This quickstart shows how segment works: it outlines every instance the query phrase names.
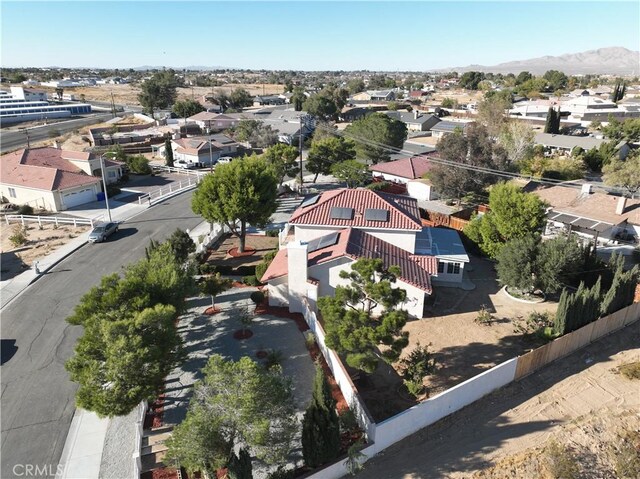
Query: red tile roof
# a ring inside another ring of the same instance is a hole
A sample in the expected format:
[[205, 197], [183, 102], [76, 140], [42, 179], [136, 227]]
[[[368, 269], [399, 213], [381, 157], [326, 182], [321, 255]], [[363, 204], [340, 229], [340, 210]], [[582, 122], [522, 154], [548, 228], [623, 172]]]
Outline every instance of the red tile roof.
[[[382, 259], [385, 267], [398, 266], [401, 271], [399, 279], [406, 283], [417, 287], [430, 294], [432, 290], [430, 275], [437, 275], [437, 258], [430, 256], [413, 255], [398, 247], [355, 228], [348, 228], [338, 232], [338, 238], [336, 244], [308, 253], [308, 268], [345, 256], [355, 260], [361, 258]], [[260, 280], [266, 282], [288, 274], [288, 260], [287, 249], [283, 248], [278, 253]]]
[[369, 169], [374, 172], [384, 173], [410, 179], [415, 179], [420, 178], [431, 169], [433, 165], [428, 158], [421, 156], [415, 156], [417, 157], [406, 158], [370, 166]]
[[77, 186], [99, 183], [99, 179], [86, 174], [79, 168], [62, 157], [69, 156], [67, 152], [54, 148], [44, 147], [46, 148], [24, 149], [0, 157], [0, 170], [1, 176], [0, 181], [5, 184], [50, 191], [65, 189]]
[[[304, 207], [299, 207], [290, 218], [289, 224], [296, 225], [308, 225], [348, 227], [410, 230], [422, 230], [418, 208], [416, 199], [405, 196], [387, 194], [362, 188], [356, 189], [343, 189], [333, 190], [322, 193], [315, 204]], [[365, 220], [365, 209], [382, 209], [389, 210], [388, 222]], [[334, 219], [330, 216], [332, 207], [353, 208], [354, 214], [352, 219]]]

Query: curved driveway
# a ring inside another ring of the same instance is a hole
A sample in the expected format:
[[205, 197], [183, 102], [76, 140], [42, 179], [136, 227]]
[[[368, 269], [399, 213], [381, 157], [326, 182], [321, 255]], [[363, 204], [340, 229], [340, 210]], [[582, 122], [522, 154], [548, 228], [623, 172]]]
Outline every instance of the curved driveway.
[[105, 275], [120, 270], [122, 266], [140, 259], [150, 239], [163, 240], [177, 228], [192, 229], [203, 220], [191, 212], [190, 203], [192, 192], [187, 192], [151, 208], [122, 225], [119, 231], [104, 244], [86, 245], [53, 268], [8, 305], [2, 312], [1, 331], [2, 335], [3, 361], [1, 368], [2, 467], [0, 477], [9, 478], [24, 476], [26, 464], [37, 466], [42, 473], [34, 477], [51, 477], [55, 474], [75, 408], [74, 399], [76, 385], [70, 381], [64, 367], [65, 361], [71, 356], [75, 344], [82, 331], [81, 327], [68, 325], [65, 321], [81, 297]]

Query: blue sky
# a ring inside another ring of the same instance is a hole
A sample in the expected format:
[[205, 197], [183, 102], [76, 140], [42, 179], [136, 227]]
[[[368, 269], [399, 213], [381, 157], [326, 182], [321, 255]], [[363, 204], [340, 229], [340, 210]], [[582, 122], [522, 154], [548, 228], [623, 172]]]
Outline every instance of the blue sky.
[[96, 67], [133, 67], [145, 65], [181, 67], [197, 65], [261, 69], [338, 70], [424, 70], [473, 64], [493, 65], [500, 62], [614, 46], [638, 50], [640, 42], [640, 7], [638, 2], [515, 1], [507, 2], [351, 2], [154, 2], [23, 2], [1, 0], [1, 64], [5, 67], [35, 66]]

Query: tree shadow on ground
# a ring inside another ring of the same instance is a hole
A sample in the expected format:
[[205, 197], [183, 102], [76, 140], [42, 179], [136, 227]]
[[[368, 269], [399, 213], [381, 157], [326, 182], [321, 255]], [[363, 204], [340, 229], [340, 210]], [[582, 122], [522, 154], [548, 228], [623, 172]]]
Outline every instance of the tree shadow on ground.
[[0, 273], [0, 281], [5, 281], [11, 279], [20, 274], [29, 268], [15, 252], [12, 251], [8, 252], [2, 252], [0, 255], [0, 262], [1, 266]]
[[623, 350], [636, 348], [640, 341], [640, 323], [636, 323], [599, 340], [587, 347], [548, 365], [535, 373], [494, 392], [449, 416], [409, 436], [385, 450], [384, 454], [374, 458], [365, 465], [365, 470], [356, 476], [361, 479], [383, 479], [409, 477], [419, 478], [448, 477], [452, 473], [464, 473], [493, 466], [492, 462], [487, 460], [487, 455], [498, 449], [510, 439], [546, 430], [559, 424], [558, 420], [509, 424], [503, 414], [545, 391], [569, 377], [588, 369], [594, 363], [611, 361], [612, 356]]

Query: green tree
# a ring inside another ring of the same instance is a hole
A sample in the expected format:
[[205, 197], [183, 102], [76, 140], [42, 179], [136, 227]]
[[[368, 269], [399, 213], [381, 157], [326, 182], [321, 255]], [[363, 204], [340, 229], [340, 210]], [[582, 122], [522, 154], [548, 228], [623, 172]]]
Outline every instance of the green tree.
[[555, 91], [562, 90], [567, 87], [568, 77], [564, 73], [556, 70], [549, 70], [543, 75], [543, 79], [547, 81], [548, 87], [551, 91]]
[[536, 286], [547, 293], [554, 293], [560, 291], [567, 285], [576, 283], [581, 273], [583, 261], [583, 251], [577, 239], [573, 236], [558, 236], [540, 244], [535, 264]]
[[165, 155], [165, 162], [166, 166], [171, 167], [175, 166], [174, 165], [174, 159], [172, 146], [170, 138], [166, 138], [164, 146], [165, 146], [164, 157]]
[[348, 188], [355, 188], [364, 184], [370, 180], [370, 174], [367, 166], [355, 160], [346, 160], [341, 162], [333, 164], [330, 169], [332, 175], [338, 179], [346, 183]]
[[472, 222], [465, 228], [464, 232], [470, 239], [478, 244], [483, 252], [493, 258], [497, 257], [503, 245], [510, 240], [523, 237], [540, 231], [545, 222], [545, 203], [534, 194], [522, 192], [520, 188], [512, 184], [502, 183], [493, 187], [490, 192], [489, 199], [490, 211]]
[[613, 157], [609, 163], [603, 167], [604, 177], [604, 182], [608, 185], [623, 188], [633, 199], [640, 188], [640, 153], [636, 150], [623, 161]]
[[229, 463], [233, 446], [242, 444], [250, 448], [258, 459], [270, 464], [283, 462], [291, 450], [292, 442], [297, 427], [293, 399], [291, 381], [283, 376], [279, 368], [265, 369], [246, 356], [235, 362], [216, 354], [211, 356], [202, 371], [203, 379], [195, 384], [186, 420], [174, 429], [174, 436], [168, 445], [167, 456], [186, 466], [188, 459], [194, 457], [180, 438], [194, 437], [194, 431], [188, 430], [199, 424], [190, 419], [198, 413], [205, 424], [209, 421], [216, 425], [211, 434], [210, 442], [220, 447], [207, 453], [207, 463], [219, 468]]
[[248, 91], [243, 88], [236, 88], [229, 93], [229, 98], [228, 103], [230, 108], [241, 111], [243, 107], [248, 107], [253, 105], [253, 98]]
[[195, 242], [193, 240], [187, 232], [177, 228], [167, 240], [176, 260], [180, 263], [185, 263], [187, 260], [190, 254], [195, 252], [196, 248]]
[[293, 91], [293, 93], [290, 99], [290, 103], [294, 105], [294, 111], [302, 111], [304, 103], [307, 97], [304, 93], [304, 89], [301, 87], [296, 87]]
[[427, 176], [432, 182], [435, 189], [442, 196], [459, 200], [467, 194], [481, 192], [488, 186], [498, 181], [496, 176], [478, 171], [477, 167], [501, 169], [505, 169], [507, 164], [507, 157], [504, 149], [494, 143], [483, 126], [479, 125], [472, 125], [467, 128], [466, 135], [460, 129], [442, 138], [438, 143], [439, 157], [447, 161], [459, 164], [459, 166], [436, 164], [432, 167]]
[[560, 123], [560, 114], [553, 107], [549, 107], [545, 123], [544, 133], [557, 134], [559, 133]]
[[366, 87], [364, 82], [362, 78], [356, 78], [349, 80], [347, 83], [347, 87], [351, 95], [364, 91]]
[[600, 312], [601, 293], [600, 288], [600, 278], [592, 288], [585, 287], [584, 283], [580, 283], [578, 290], [574, 293], [569, 293], [565, 288], [561, 295], [555, 317], [553, 330], [556, 334], [561, 335], [574, 331], [591, 322], [599, 318]]
[[223, 278], [219, 272], [212, 276], [209, 276], [202, 281], [201, 281], [199, 285], [201, 294], [211, 296], [211, 309], [215, 308], [215, 297], [219, 294], [229, 289], [232, 285], [231, 279]]
[[76, 404], [80, 407], [95, 412], [100, 416], [114, 416], [127, 414], [143, 400], [149, 400], [155, 396], [164, 383], [164, 378], [178, 362], [181, 357], [181, 340], [175, 328], [176, 309], [169, 305], [158, 304], [151, 308], [119, 314], [107, 311], [92, 315], [84, 324], [84, 335], [78, 340], [74, 355], [65, 365], [71, 379], [79, 385], [76, 395]]
[[242, 160], [218, 166], [213, 174], [205, 176], [194, 193], [192, 201], [192, 208], [194, 212], [203, 216], [207, 221], [225, 224], [232, 234], [239, 238], [239, 252], [244, 252], [246, 231], [247, 224], [258, 226], [265, 226], [277, 207], [277, 193], [278, 183], [272, 170], [264, 159], [253, 157], [249, 157]]
[[300, 172], [297, 160], [298, 156], [298, 149], [292, 146], [281, 143], [279, 143], [268, 148], [267, 149], [262, 156], [271, 167], [278, 182], [278, 186], [282, 185], [285, 177], [294, 177]]
[[[338, 354], [345, 355], [347, 364], [370, 374], [375, 370], [380, 359], [390, 363], [397, 361], [403, 348], [408, 344], [408, 333], [401, 331], [408, 318], [407, 311], [397, 308], [406, 299], [406, 290], [393, 287], [400, 272], [398, 267], [390, 267], [386, 270], [381, 259], [360, 259], [351, 265], [351, 272], [341, 271], [340, 277], [351, 281], [350, 286], [337, 286], [334, 297], [324, 296], [317, 301], [325, 323], [327, 346], [335, 350]], [[373, 310], [379, 306], [383, 309], [378, 317], [373, 317]], [[388, 346], [382, 353], [376, 348], [380, 345]]]
[[515, 288], [525, 292], [533, 291], [535, 284], [535, 271], [536, 259], [539, 248], [539, 236], [534, 234], [530, 234], [523, 237], [514, 239], [506, 243], [496, 256], [497, 263], [496, 268], [499, 282], [504, 285]]
[[236, 125], [234, 135], [237, 140], [243, 142], [247, 142], [258, 148], [266, 148], [276, 143], [278, 139], [278, 133], [272, 129], [271, 125], [265, 125], [264, 122], [257, 120], [243, 119]]
[[304, 461], [308, 467], [315, 468], [336, 458], [340, 450], [340, 434], [339, 419], [335, 409], [336, 404], [321, 366], [317, 364], [312, 399], [304, 415], [302, 427], [302, 449]]
[[180, 118], [187, 118], [205, 110], [205, 109], [199, 102], [189, 99], [174, 102], [172, 109], [173, 113]]
[[170, 461], [176, 461], [191, 474], [202, 472], [211, 478], [216, 477], [216, 470], [225, 467], [233, 446], [225, 436], [223, 426], [220, 420], [209, 412], [205, 406], [194, 404], [188, 411], [185, 418], [173, 431], [171, 437], [165, 442], [168, 448], [166, 459]]
[[451, 98], [447, 97], [443, 99], [441, 104], [442, 108], [446, 108], [453, 109], [457, 108], [457, 102]]
[[304, 102], [303, 109], [308, 113], [324, 121], [333, 120], [337, 117], [339, 110], [334, 100], [322, 94], [315, 94], [310, 97]]
[[470, 71], [464, 73], [459, 80], [459, 86], [466, 89], [473, 90], [477, 90], [480, 82], [485, 79], [485, 74], [481, 72], [474, 71]]
[[614, 268], [612, 284], [609, 289], [603, 296], [600, 306], [600, 311], [602, 316], [606, 316], [627, 306], [633, 303], [635, 294], [636, 287], [640, 278], [640, 270], [637, 264], [630, 270], [624, 272], [624, 259], [622, 255], [618, 256], [614, 252], [608, 266]]
[[126, 157], [126, 163], [131, 173], [138, 174], [150, 174], [152, 171], [148, 159], [142, 155], [131, 155]]
[[508, 99], [505, 96], [496, 94], [489, 97], [482, 101], [478, 105], [478, 112], [477, 119], [478, 123], [484, 125], [488, 133], [492, 137], [497, 137], [506, 125], [508, 120], [508, 109], [512, 106], [510, 95]]
[[527, 81], [532, 79], [534, 77], [533, 76], [530, 72], [526, 71], [521, 71], [516, 78], [516, 85], [520, 85]]
[[319, 174], [327, 175], [331, 173], [332, 166], [355, 157], [355, 150], [354, 145], [350, 140], [346, 140], [341, 137], [324, 137], [319, 140], [314, 139], [308, 154], [306, 165], [307, 170], [315, 175], [313, 182], [315, 183]]
[[402, 148], [403, 144], [407, 137], [407, 130], [406, 126], [403, 122], [393, 119], [382, 113], [373, 113], [361, 119], [354, 122], [345, 129], [345, 133], [346, 137], [354, 141], [357, 158], [373, 164], [389, 161], [390, 157], [388, 147], [398, 148]]
[[174, 71], [170, 69], [154, 73], [152, 77], [144, 81], [141, 85], [141, 92], [138, 96], [138, 100], [143, 107], [145, 111], [149, 113], [153, 118], [154, 111], [158, 109], [167, 108], [174, 104], [177, 96], [176, 88], [178, 85], [178, 80]]

